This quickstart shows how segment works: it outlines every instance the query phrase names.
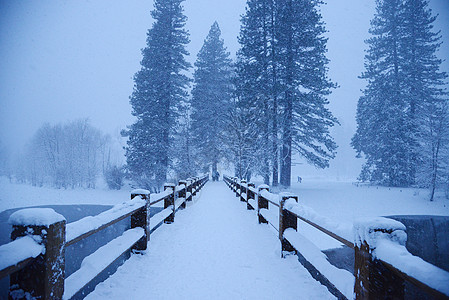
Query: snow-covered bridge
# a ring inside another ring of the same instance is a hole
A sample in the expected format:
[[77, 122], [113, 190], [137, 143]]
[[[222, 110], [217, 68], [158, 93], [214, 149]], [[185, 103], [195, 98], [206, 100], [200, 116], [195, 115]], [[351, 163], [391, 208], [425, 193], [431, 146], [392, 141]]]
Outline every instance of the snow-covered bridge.
[[[257, 187], [235, 178], [225, 177], [225, 184], [221, 182], [206, 183], [208, 177], [204, 176], [173, 185], [167, 185], [165, 192], [150, 195], [146, 190], [134, 190], [131, 198], [140, 197], [118, 206], [102, 214], [65, 225], [62, 216], [43, 213], [39, 216], [35, 214], [19, 213], [12, 218], [17, 239], [9, 244], [0, 247], [0, 277], [11, 274], [14, 296], [26, 297], [17, 286], [25, 289], [36, 283], [25, 278], [33, 268], [27, 268], [28, 264], [36, 264], [46, 269], [37, 274], [50, 284], [40, 290], [44, 299], [81, 298], [90, 290], [83, 289], [112, 262], [130, 249], [141, 254], [134, 254], [112, 275], [87, 295], [87, 299], [207, 299], [310, 299], [345, 298], [370, 299], [382, 296], [404, 297], [404, 278], [437, 298], [448, 298], [449, 273], [421, 260], [407, 252], [403, 244], [405, 236], [404, 228], [401, 223], [383, 218], [361, 222], [355, 225], [355, 236], [352, 228], [341, 227], [313, 213], [297, 203], [297, 197], [290, 194], [272, 194], [265, 185]], [[112, 224], [131, 215], [131, 229], [85, 258], [79, 270], [64, 277], [64, 248], [106, 228]], [[298, 220], [302, 220], [336, 239], [355, 252], [356, 276], [347, 270], [339, 269], [329, 263], [324, 254], [296, 230]], [[160, 208], [157, 214], [149, 218], [150, 207], [162, 204], [164, 208]], [[42, 233], [43, 240], [29, 233], [24, 223], [33, 224], [33, 234]], [[62, 231], [57, 233], [58, 225]]]
[[293, 256], [286, 259], [281, 259], [279, 241], [274, 233], [265, 226], [259, 226], [254, 218], [244, 209], [247, 205], [235, 200], [233, 193], [221, 182], [210, 182], [205, 186], [200, 197], [185, 210], [178, 213], [175, 222], [169, 226], [165, 226], [153, 234], [146, 255], [135, 255], [121, 267], [117, 272], [104, 282], [98, 285], [95, 291], [88, 295], [87, 299], [221, 299], [295, 299], [299, 298], [310, 299], [325, 299], [333, 298], [326, 288], [312, 278]]

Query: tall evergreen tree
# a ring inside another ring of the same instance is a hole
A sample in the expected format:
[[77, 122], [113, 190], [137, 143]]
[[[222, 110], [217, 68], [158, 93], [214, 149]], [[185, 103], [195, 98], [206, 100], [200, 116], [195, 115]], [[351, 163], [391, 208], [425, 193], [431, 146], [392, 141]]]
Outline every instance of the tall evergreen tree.
[[135, 85], [130, 100], [133, 109], [132, 113], [138, 120], [130, 126], [126, 133], [129, 137], [126, 155], [129, 170], [133, 178], [143, 186], [159, 188], [165, 182], [169, 165], [171, 161], [169, 154], [172, 144], [173, 135], [177, 120], [179, 106], [186, 100], [187, 94], [186, 90], [189, 84], [189, 79], [184, 75], [191, 65], [184, 59], [188, 53], [185, 48], [189, 41], [188, 33], [184, 28], [187, 19], [183, 14], [182, 0], [155, 0], [154, 9], [151, 14], [155, 21], [147, 34], [147, 46], [142, 50], [143, 58], [141, 62], [142, 69], [137, 72], [134, 78]]
[[368, 180], [392, 186], [408, 186], [416, 183], [418, 169], [423, 162], [422, 138], [429, 130], [425, 127], [436, 122], [426, 122], [426, 111], [438, 111], [435, 106], [441, 106], [445, 93], [442, 88], [446, 74], [439, 71], [440, 60], [436, 58], [435, 53], [441, 43], [439, 33], [432, 33], [434, 19], [428, 8], [428, 0], [378, 0], [374, 19], [371, 23], [371, 38], [367, 40], [369, 47], [365, 60], [366, 71], [361, 76], [369, 82], [358, 104], [357, 117], [358, 130], [352, 140], [352, 144], [359, 154], [363, 153], [367, 160], [362, 170], [361, 179]]
[[322, 1], [309, 1], [279, 0], [278, 41], [279, 64], [282, 66], [278, 76], [283, 91], [280, 101], [282, 112], [282, 133], [281, 168], [280, 183], [284, 186], [291, 186], [291, 176], [292, 150], [295, 150], [311, 164], [323, 168], [328, 166], [328, 161], [335, 156], [336, 145], [329, 133], [329, 128], [339, 122], [326, 107], [328, 103], [326, 96], [330, 94], [330, 90], [335, 86], [327, 76], [327, 69], [328, 60], [325, 55], [327, 51], [326, 46], [327, 39], [323, 36], [325, 31], [324, 24], [317, 7]]
[[[273, 186], [278, 183], [278, 159], [281, 163], [281, 184], [289, 187], [291, 178], [291, 164], [292, 150], [296, 150], [311, 163], [321, 167], [327, 167], [329, 159], [334, 157], [336, 146], [329, 134], [329, 128], [337, 122], [326, 107], [327, 102], [326, 97], [334, 85], [327, 78], [326, 40], [323, 36], [325, 29], [316, 7], [322, 2], [317, 1], [261, 0], [248, 0], [246, 12], [242, 19], [240, 38], [241, 48], [238, 53], [237, 73], [238, 79], [237, 93], [240, 102], [247, 102], [246, 106], [254, 106], [255, 121], [251, 124], [253, 131], [259, 132], [254, 152], [259, 155], [259, 163], [262, 167], [260, 173], [267, 182], [267, 163], [271, 161]], [[282, 151], [280, 159], [278, 149], [281, 143]]]
[[[246, 12], [243, 16], [239, 40], [241, 47], [237, 54], [237, 72], [236, 91], [240, 113], [249, 112], [249, 108], [252, 107], [249, 117], [253, 119], [248, 124], [247, 133], [252, 132], [253, 136], [249, 139], [253, 141], [251, 156], [259, 161], [253, 168], [255, 172], [263, 176], [265, 183], [269, 184], [270, 172], [270, 160], [273, 170], [273, 185], [277, 185], [277, 137], [276, 115], [273, 111], [274, 107], [273, 98], [273, 89], [275, 81], [270, 79], [274, 69], [271, 55], [274, 50], [273, 37], [274, 19], [271, 18], [274, 13], [274, 0], [248, 0]], [[274, 140], [274, 146], [269, 142]]]
[[216, 21], [211, 28], [198, 55], [197, 61], [195, 62], [194, 85], [192, 92], [191, 108], [192, 112], [191, 116], [192, 142], [198, 154], [197, 158], [202, 166], [211, 166], [214, 175], [217, 171], [217, 165], [223, 156], [224, 144], [222, 133], [226, 125], [226, 116], [230, 106], [232, 87], [231, 80], [233, 70], [231, 60], [222, 40], [219, 26]]

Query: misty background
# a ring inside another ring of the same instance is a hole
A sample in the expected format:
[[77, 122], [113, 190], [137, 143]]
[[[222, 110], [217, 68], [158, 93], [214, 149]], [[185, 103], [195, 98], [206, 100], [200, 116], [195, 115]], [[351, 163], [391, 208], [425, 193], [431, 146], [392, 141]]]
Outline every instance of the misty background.
[[[21, 149], [44, 122], [55, 124], [87, 117], [93, 126], [110, 135], [118, 148], [125, 143], [118, 132], [134, 122], [129, 101], [133, 86], [133, 75], [140, 69], [141, 49], [145, 47], [146, 33], [153, 23], [149, 12], [153, 9], [153, 1], [31, 1], [14, 1], [0, 0], [0, 142], [12, 155]], [[359, 173], [363, 160], [355, 158], [355, 151], [348, 145], [356, 129], [355, 113], [357, 102], [365, 82], [357, 77], [363, 72], [364, 51], [367, 47], [364, 42], [368, 35], [369, 23], [374, 14], [375, 0], [334, 0], [320, 7], [326, 27], [328, 39], [329, 77], [340, 85], [329, 97], [331, 111], [342, 123], [331, 131], [339, 147], [336, 158], [330, 161], [330, 169], [318, 170], [295, 157], [291, 176], [314, 177], [329, 177], [335, 179], [355, 179]], [[240, 27], [240, 16], [245, 10], [246, 0], [185, 0], [184, 5], [190, 39], [188, 60], [193, 64], [213, 21], [219, 22], [224, 41], [233, 59], [239, 46], [237, 39]], [[436, 30], [441, 30], [444, 43], [438, 54], [445, 60], [440, 70], [449, 72], [449, 0], [430, 0], [430, 8], [439, 15], [435, 23]]]

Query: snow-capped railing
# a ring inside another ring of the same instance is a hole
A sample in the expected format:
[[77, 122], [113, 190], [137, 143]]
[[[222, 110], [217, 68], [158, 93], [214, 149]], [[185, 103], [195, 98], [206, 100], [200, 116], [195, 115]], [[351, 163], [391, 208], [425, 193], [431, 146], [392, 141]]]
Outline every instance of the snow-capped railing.
[[[175, 212], [180, 208], [186, 208], [186, 201], [191, 201], [208, 180], [208, 175], [187, 179], [180, 181], [178, 185], [166, 184], [162, 193], [150, 195], [150, 191], [139, 189], [131, 192], [131, 200], [118, 205], [96, 216], [90, 216], [66, 225], [66, 219], [49, 208], [37, 208], [20, 210], [11, 215], [9, 222], [14, 226], [11, 236], [13, 241], [5, 245], [0, 246], [0, 278], [10, 275], [10, 283], [9, 298], [70, 299], [78, 294], [101, 273], [125, 253], [131, 250], [138, 252], [146, 250], [151, 233], [163, 223], [174, 223]], [[65, 248], [103, 230], [127, 217], [131, 219], [131, 229], [127, 230], [119, 237], [114, 239], [85, 258], [77, 271], [65, 278]], [[164, 200], [164, 210], [150, 218], [150, 207]]]
[[[309, 208], [298, 204], [298, 196], [286, 193], [277, 194], [269, 193], [269, 185], [260, 185], [256, 190], [253, 184], [241, 181], [237, 178], [224, 176], [224, 181], [236, 194], [241, 201], [247, 202], [247, 209], [257, 210], [259, 223], [267, 223], [273, 226], [279, 233], [283, 256], [288, 252], [292, 252], [298, 255], [300, 261], [316, 280], [327, 286], [330, 292], [340, 299], [381, 299], [385, 298], [400, 299], [404, 298], [404, 281], [408, 281], [435, 299], [449, 299], [449, 273], [409, 253], [405, 247], [406, 234], [405, 227], [402, 223], [385, 218], [379, 218], [357, 222], [353, 227], [349, 228], [336, 224], [317, 214]], [[339, 269], [329, 263], [323, 253], [311, 242], [297, 231], [297, 225], [298, 219], [305, 222], [354, 250], [355, 264], [354, 275], [346, 270]], [[276, 207], [277, 213], [269, 209], [270, 204]]]

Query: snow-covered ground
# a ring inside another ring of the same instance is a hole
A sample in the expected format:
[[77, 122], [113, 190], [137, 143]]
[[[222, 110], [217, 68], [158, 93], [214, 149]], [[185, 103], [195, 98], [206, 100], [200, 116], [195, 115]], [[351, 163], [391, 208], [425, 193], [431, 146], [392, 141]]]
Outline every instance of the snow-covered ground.
[[[312, 180], [307, 179], [300, 183], [293, 183], [290, 191], [298, 195], [300, 203], [310, 207], [318, 213], [337, 222], [351, 222], [360, 217], [369, 217], [395, 215], [449, 215], [449, 200], [441, 196], [432, 202], [428, 201], [428, 191], [424, 189], [378, 187], [365, 185], [357, 187], [350, 182], [335, 182]], [[29, 185], [10, 183], [6, 177], [0, 177], [0, 212], [6, 209], [40, 205], [71, 204], [90, 204], [113, 205], [129, 200], [132, 188], [124, 188], [118, 191], [105, 188], [91, 189], [57, 189], [42, 187], [34, 187]]]
[[194, 203], [188, 205], [187, 209], [176, 214], [174, 224], [161, 226], [151, 237], [149, 248], [144, 255], [133, 255], [117, 272], [104, 282], [98, 285], [95, 290], [85, 299], [299, 299], [329, 299], [334, 298], [325, 287], [316, 282], [293, 256], [286, 259], [280, 258], [280, 244], [276, 235], [265, 226], [259, 225], [254, 212], [248, 212], [245, 205], [236, 199], [223, 182], [209, 182]]
[[131, 188], [119, 190], [108, 190], [107, 188], [89, 189], [56, 189], [44, 187], [35, 187], [25, 184], [10, 183], [7, 178], [0, 176], [0, 212], [9, 209], [14, 208], [43, 205], [56, 205], [79, 204], [89, 204], [112, 205], [121, 203], [130, 199], [130, 194]]
[[449, 200], [444, 198], [442, 195], [432, 202], [429, 201], [429, 193], [427, 189], [404, 188], [392, 188], [362, 185], [357, 186], [349, 182], [334, 182], [312, 181], [305, 180], [301, 183], [293, 183], [291, 191], [299, 196], [299, 202], [314, 209], [318, 213], [336, 221], [342, 221], [351, 222], [358, 218], [397, 215], [438, 215], [449, 216]]

